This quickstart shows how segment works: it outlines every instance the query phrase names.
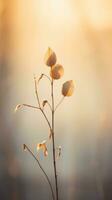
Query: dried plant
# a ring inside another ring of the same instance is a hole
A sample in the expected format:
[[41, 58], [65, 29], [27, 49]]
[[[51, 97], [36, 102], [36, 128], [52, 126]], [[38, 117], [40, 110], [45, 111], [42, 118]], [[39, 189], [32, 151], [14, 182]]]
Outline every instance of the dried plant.
[[[37, 106], [33, 106], [28, 104], [18, 104], [15, 109], [15, 111], [22, 108], [23, 106], [33, 108], [39, 110], [40, 110], [48, 125], [50, 131], [49, 138], [50, 142], [51, 140], [52, 148], [52, 152], [53, 156], [52, 160], [53, 164], [54, 172], [55, 188], [54, 189], [49, 178], [47, 174], [43, 168], [39, 160], [39, 157], [34, 155], [34, 154], [26, 144], [23, 144], [23, 149], [28, 151], [33, 157], [37, 162], [40, 168], [44, 174], [50, 187], [51, 192], [53, 200], [59, 200], [58, 186], [57, 173], [57, 168], [56, 161], [57, 163], [57, 158], [59, 158], [61, 154], [61, 146], [60, 146], [56, 148], [55, 143], [54, 121], [55, 113], [57, 109], [63, 101], [65, 97], [68, 97], [72, 95], [74, 91], [74, 84], [72, 80], [70, 80], [66, 82], [62, 85], [62, 97], [58, 104], [56, 105], [55, 106], [54, 97], [54, 81], [59, 79], [63, 76], [64, 72], [63, 66], [59, 64], [55, 63], [57, 62], [57, 58], [55, 52], [50, 48], [49, 47], [45, 55], [44, 61], [47, 66], [50, 67], [50, 75], [41, 74], [41, 76], [37, 79], [35, 76], [34, 78], [35, 92], [37, 100], [38, 105]], [[50, 81], [51, 89], [51, 104], [48, 100], [44, 100], [43, 102], [40, 102], [40, 101], [38, 89], [39, 82], [45, 77]], [[37, 151], [42, 150], [44, 155], [44, 156], [48, 156], [47, 141], [48, 140], [45, 140], [40, 143], [37, 144]], [[44, 108], [47, 104], [48, 105], [50, 109], [51, 113], [51, 123], [47, 115], [44, 110]], [[57, 151], [57, 155], [56, 153]]]

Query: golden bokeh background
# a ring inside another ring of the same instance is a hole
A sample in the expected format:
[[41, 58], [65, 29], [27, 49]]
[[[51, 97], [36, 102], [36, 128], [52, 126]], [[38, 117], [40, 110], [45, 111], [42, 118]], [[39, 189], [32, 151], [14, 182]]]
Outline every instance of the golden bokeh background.
[[[49, 45], [56, 53], [58, 58], [58, 62], [64, 66], [65, 73], [62, 79], [55, 82], [55, 94], [56, 102], [60, 100], [61, 86], [64, 81], [73, 79], [75, 83], [75, 92], [73, 96], [66, 99], [57, 111], [56, 118], [56, 144], [62, 146], [62, 155], [58, 163], [59, 183], [61, 199], [78, 200], [101, 199], [112, 200], [112, 179], [111, 172], [112, 160], [111, 156], [112, 150], [112, 52], [112, 0], [106, 0], [32, 0], [0, 0], [0, 164], [0, 183], [1, 187], [0, 192], [0, 200], [18, 200], [20, 199], [29, 200], [38, 198], [43, 200], [50, 197], [50, 193], [45, 181], [41, 173], [30, 156], [22, 151], [22, 144], [25, 143], [29, 145], [36, 154], [36, 144], [44, 139], [48, 136], [48, 131], [47, 126], [41, 114], [29, 109], [23, 109], [14, 114], [14, 108], [19, 103], [27, 103], [35, 105], [36, 101], [34, 90], [33, 73], [38, 76], [42, 73], [49, 74], [49, 68], [45, 66], [43, 58], [46, 51]], [[45, 79], [40, 85], [40, 94], [42, 99], [49, 98], [49, 83]], [[51, 161], [49, 152], [49, 157], [45, 160], [40, 153], [40, 158], [50, 177], [52, 177], [52, 167], [48, 165]]]

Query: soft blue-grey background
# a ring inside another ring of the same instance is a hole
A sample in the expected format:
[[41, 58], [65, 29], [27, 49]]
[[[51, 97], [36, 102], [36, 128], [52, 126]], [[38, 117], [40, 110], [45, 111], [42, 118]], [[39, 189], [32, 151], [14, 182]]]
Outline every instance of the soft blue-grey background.
[[[33, 73], [38, 76], [42, 73], [49, 74], [49, 68], [45, 66], [43, 59], [45, 53], [49, 45], [56, 53], [58, 58], [58, 62], [63, 65], [65, 72], [64, 77], [59, 81], [55, 81], [55, 93], [56, 103], [60, 98], [62, 83], [66, 80], [73, 79], [75, 83], [75, 92], [73, 96], [65, 100], [56, 114], [56, 144], [62, 146], [62, 153], [61, 157], [58, 161], [58, 168], [60, 199], [73, 200], [89, 200], [112, 199], [112, 178], [111, 174], [112, 162], [111, 153], [112, 155], [112, 138], [111, 134], [112, 128], [112, 57], [112, 2], [108, 0], [89, 0], [37, 0], [0, 0], [0, 200], [18, 200], [22, 199], [26, 200], [47, 199], [51, 199], [50, 191], [42, 174], [32, 157], [27, 152], [23, 152], [21, 144], [26, 143], [36, 153], [36, 144], [47, 138], [49, 133], [47, 125], [39, 112], [29, 109], [22, 109], [15, 114], [14, 109], [18, 103], [27, 103], [35, 105], [36, 101], [34, 90]], [[48, 158], [44, 158], [40, 152], [40, 159], [53, 182], [53, 176], [51, 162], [51, 150], [49, 145], [49, 154]], [[45, 79], [39, 86], [40, 94], [42, 99], [50, 98], [49, 87], [49, 82]], [[47, 116], [51, 117], [49, 111]]]

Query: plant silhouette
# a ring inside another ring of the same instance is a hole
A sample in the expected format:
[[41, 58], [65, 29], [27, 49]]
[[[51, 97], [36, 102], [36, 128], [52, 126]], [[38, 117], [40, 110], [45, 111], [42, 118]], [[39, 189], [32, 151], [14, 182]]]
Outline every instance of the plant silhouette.
[[[35, 106], [27, 104], [18, 104], [15, 109], [15, 112], [23, 107], [27, 107], [39, 110], [42, 114], [46, 121], [48, 125], [50, 131], [49, 138], [50, 142], [51, 140], [52, 150], [52, 159], [54, 171], [54, 175], [55, 187], [54, 189], [49, 178], [47, 174], [43, 168], [40, 162], [38, 157], [34, 155], [34, 154], [26, 144], [23, 144], [23, 149], [28, 151], [31, 155], [36, 161], [40, 168], [44, 174], [49, 185], [51, 191], [52, 197], [53, 200], [59, 200], [58, 182], [57, 173], [57, 158], [59, 158], [61, 154], [61, 147], [60, 145], [57, 149], [56, 147], [55, 140], [56, 134], [55, 136], [54, 126], [55, 124], [54, 123], [55, 113], [57, 109], [66, 97], [72, 96], [72, 95], [74, 91], [74, 84], [72, 80], [66, 81], [62, 86], [62, 96], [59, 102], [55, 106], [54, 91], [54, 82], [55, 80], [59, 80], [63, 75], [64, 74], [64, 70], [63, 66], [57, 63], [57, 57], [54, 51], [50, 48], [49, 47], [45, 55], [44, 60], [45, 64], [49, 67], [50, 71], [50, 73], [49, 75], [43, 74], [41, 74], [39, 78], [38, 78], [34, 76], [34, 81], [35, 91], [37, 102], [37, 106]], [[51, 98], [51, 102], [50, 102], [47, 100], [45, 100], [41, 102], [39, 96], [38, 87], [39, 83], [44, 77], [48, 79], [50, 83]], [[42, 150], [44, 155], [44, 156], [48, 156], [47, 141], [48, 140], [45, 140], [37, 144], [37, 151], [38, 151]], [[51, 123], [50, 121], [46, 113], [45, 114], [44, 108], [47, 104], [51, 112]], [[56, 149], [57, 151], [57, 156], [56, 153]]]

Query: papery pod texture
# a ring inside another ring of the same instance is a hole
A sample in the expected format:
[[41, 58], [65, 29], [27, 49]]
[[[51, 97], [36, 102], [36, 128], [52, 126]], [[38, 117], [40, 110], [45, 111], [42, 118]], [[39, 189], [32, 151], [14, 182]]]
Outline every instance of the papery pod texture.
[[62, 92], [63, 96], [72, 96], [72, 95], [74, 91], [74, 85], [73, 80], [69, 80], [71, 81], [67, 81], [63, 84], [62, 88]]
[[58, 64], [56, 65], [55, 65], [51, 68], [50, 75], [53, 79], [59, 79], [63, 76], [64, 72], [64, 69], [62, 65]]
[[46, 65], [51, 67], [56, 64], [57, 59], [56, 56], [55, 52], [50, 48], [49, 47], [45, 55], [44, 60], [44, 61]]

